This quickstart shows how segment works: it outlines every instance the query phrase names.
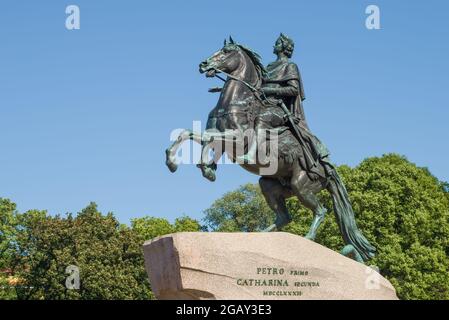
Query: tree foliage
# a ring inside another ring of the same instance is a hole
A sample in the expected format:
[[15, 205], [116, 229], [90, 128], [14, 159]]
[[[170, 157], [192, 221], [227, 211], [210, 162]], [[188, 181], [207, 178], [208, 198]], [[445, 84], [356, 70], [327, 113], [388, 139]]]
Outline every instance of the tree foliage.
[[[369, 263], [379, 267], [381, 274], [391, 281], [401, 299], [449, 299], [449, 195], [446, 183], [439, 181], [427, 169], [418, 167], [403, 157], [393, 154], [380, 157], [368, 158], [355, 168], [342, 166], [338, 169], [349, 192], [355, 213], [358, 226], [369, 240], [378, 249], [377, 256]], [[222, 199], [217, 200], [206, 212], [205, 222], [214, 231], [247, 231], [260, 229], [267, 225], [266, 218], [270, 216], [262, 202], [263, 196], [255, 185], [246, 185], [238, 190], [224, 195]], [[339, 252], [344, 245], [335, 219], [332, 215], [332, 205], [330, 196], [327, 191], [323, 191], [318, 196], [329, 211], [318, 232], [316, 241]], [[295, 197], [287, 201], [293, 220], [283, 231], [305, 236], [312, 220], [312, 213], [299, 204]]]
[[12, 262], [14, 254], [12, 242], [14, 243], [17, 233], [17, 225], [18, 225], [16, 216], [17, 214], [16, 205], [9, 200], [0, 198], [0, 299], [12, 299], [16, 298], [15, 292], [10, 284], [12, 270]]
[[3, 270], [10, 266], [11, 260], [12, 255], [10, 242], [15, 238], [16, 234], [17, 223], [16, 214], [16, 205], [9, 200], [0, 198], [0, 270]]
[[246, 184], [238, 189], [227, 193], [221, 198], [216, 200], [209, 209], [205, 210], [205, 216], [204, 221], [207, 228], [214, 231], [227, 232], [239, 231], [248, 232], [259, 231], [267, 227], [273, 223], [275, 215], [269, 207], [261, 194], [258, 185]]
[[[144, 267], [142, 245], [144, 241], [169, 233], [189, 231], [242, 231], [247, 232], [258, 231], [273, 223], [275, 216], [265, 201], [257, 185], [247, 184], [215, 201], [205, 212], [204, 225], [186, 216], [176, 219], [173, 224], [164, 218], [146, 217], [133, 219], [130, 226], [119, 224], [112, 213], [101, 215], [94, 202], [75, 216], [50, 216], [44, 211], [32, 210], [22, 213], [18, 212], [14, 203], [9, 200], [0, 198], [0, 285], [0, 299], [146, 299], [153, 298]], [[449, 299], [449, 184], [440, 181], [424, 168], [420, 168], [398, 155], [391, 154], [381, 157], [368, 158], [355, 168], [340, 166], [338, 170], [349, 192], [359, 228], [377, 249], [377, 256], [368, 263], [378, 266], [381, 274], [391, 281], [401, 299]], [[316, 242], [338, 251], [344, 245], [332, 212], [331, 198], [326, 190], [317, 195], [329, 211], [318, 232]], [[312, 220], [312, 213], [306, 209], [293, 197], [286, 202], [294, 220], [283, 231], [305, 236]], [[66, 287], [66, 268], [71, 265], [78, 267], [80, 272], [80, 290], [71, 290]]]
[[166, 219], [146, 216], [146, 217], [132, 219], [131, 222], [132, 229], [139, 235], [142, 240], [149, 240], [159, 236], [177, 232], [194, 232], [201, 231], [201, 226], [198, 221], [191, 218], [187, 216], [184, 216], [175, 220], [174, 224], [170, 224], [170, 222]]
[[[22, 217], [22, 231], [19, 238], [17, 252], [18, 265], [23, 267], [18, 274], [23, 281], [23, 285], [17, 288], [18, 299], [147, 299], [151, 297], [151, 292], [144, 266], [140, 239], [129, 228], [119, 224], [112, 214], [103, 215], [97, 211], [96, 204], [92, 203], [75, 217], [70, 214], [65, 218], [58, 216], [46, 216], [37, 220], [37, 213], [29, 213]], [[68, 266], [75, 266], [79, 268], [80, 286], [78, 290], [66, 288], [66, 280], [70, 275], [67, 271]]]
[[[14, 203], [7, 199], [0, 199], [0, 281], [0, 299], [149, 299], [153, 298], [144, 265], [142, 247], [143, 241], [169, 233], [189, 231], [198, 231], [202, 228], [197, 221], [186, 216], [179, 217], [171, 225], [166, 219], [145, 217], [132, 220], [131, 227], [119, 223], [112, 213], [104, 215], [98, 211], [95, 202], [91, 204], [75, 216], [71, 214], [64, 216], [50, 216], [44, 211], [32, 210], [19, 214]], [[79, 269], [80, 289], [71, 289], [67, 287], [66, 282], [73, 272], [73, 266]]]

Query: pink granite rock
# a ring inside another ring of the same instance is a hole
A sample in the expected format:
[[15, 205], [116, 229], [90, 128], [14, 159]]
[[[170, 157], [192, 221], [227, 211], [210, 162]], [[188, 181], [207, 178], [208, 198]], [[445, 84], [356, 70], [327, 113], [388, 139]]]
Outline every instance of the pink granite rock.
[[391, 284], [371, 267], [361, 264], [321, 245], [296, 235], [282, 232], [262, 233], [228, 233], [187, 232], [167, 235], [144, 243], [145, 266], [149, 276], [153, 291], [158, 299], [239, 299], [245, 300], [274, 299], [397, 299], [395, 290]]

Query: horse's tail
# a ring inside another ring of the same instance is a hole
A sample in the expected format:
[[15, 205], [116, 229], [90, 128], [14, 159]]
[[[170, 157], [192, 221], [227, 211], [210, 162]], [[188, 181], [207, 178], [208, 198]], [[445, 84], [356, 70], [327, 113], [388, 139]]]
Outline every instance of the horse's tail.
[[327, 188], [332, 197], [335, 216], [345, 243], [354, 247], [355, 249], [361, 256], [364, 261], [368, 260], [374, 256], [376, 250], [363, 235], [356, 225], [354, 214], [347, 191], [336, 170], [333, 169], [330, 175], [329, 183]]

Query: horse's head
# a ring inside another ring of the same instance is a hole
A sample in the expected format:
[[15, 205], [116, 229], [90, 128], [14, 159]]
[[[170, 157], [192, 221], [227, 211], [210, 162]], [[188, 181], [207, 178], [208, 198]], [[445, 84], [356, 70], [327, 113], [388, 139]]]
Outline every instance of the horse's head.
[[240, 45], [236, 44], [230, 36], [228, 43], [225, 39], [223, 48], [215, 53], [204, 61], [200, 63], [199, 68], [199, 73], [206, 73], [206, 77], [214, 77], [216, 72], [223, 71], [227, 73], [232, 74], [240, 65], [243, 60], [243, 53]]

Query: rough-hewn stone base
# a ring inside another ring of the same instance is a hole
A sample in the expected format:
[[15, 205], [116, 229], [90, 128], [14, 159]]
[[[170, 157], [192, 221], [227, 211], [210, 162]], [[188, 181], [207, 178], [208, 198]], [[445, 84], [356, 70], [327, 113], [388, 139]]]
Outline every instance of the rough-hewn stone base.
[[267, 233], [211, 233], [193, 232], [191, 233], [177, 233], [157, 238], [144, 243], [145, 264], [154, 293], [158, 299], [397, 299], [395, 290], [387, 280], [371, 268], [352, 260], [316, 243], [295, 235], [281, 232]]

